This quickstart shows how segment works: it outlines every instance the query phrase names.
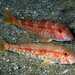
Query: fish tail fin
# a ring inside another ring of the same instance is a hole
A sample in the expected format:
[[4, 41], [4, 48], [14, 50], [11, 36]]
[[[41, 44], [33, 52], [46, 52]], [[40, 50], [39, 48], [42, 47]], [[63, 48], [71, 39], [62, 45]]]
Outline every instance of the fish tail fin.
[[3, 38], [2, 40], [0, 37], [0, 50], [4, 50], [5, 49], [4, 44]]
[[3, 9], [3, 12], [8, 16], [5, 18], [3, 18], [3, 21], [8, 22], [10, 24], [16, 24], [17, 23], [17, 19], [6, 9]]

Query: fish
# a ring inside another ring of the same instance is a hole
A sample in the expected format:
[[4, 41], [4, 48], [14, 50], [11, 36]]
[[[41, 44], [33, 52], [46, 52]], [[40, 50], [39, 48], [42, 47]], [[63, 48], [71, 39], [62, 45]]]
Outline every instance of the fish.
[[10, 24], [11, 25], [16, 25], [31, 32], [37, 35], [38, 35], [38, 36], [43, 38], [42, 41], [47, 42], [51, 42], [52, 40], [59, 41], [71, 41], [73, 38], [73, 36], [69, 28], [66, 26], [60, 23], [56, 22], [52, 20], [44, 19], [38, 20], [30, 18], [25, 20], [22, 20], [18, 19], [11, 13], [6, 9], [4, 9], [3, 12], [6, 13], [7, 17], [3, 18], [3, 22], [4, 21]]
[[7, 50], [18, 53], [24, 55], [29, 58], [39, 60], [37, 61], [42, 61], [42, 63], [51, 64], [75, 64], [75, 52], [72, 50], [62, 45], [60, 45], [56, 43], [47, 43], [49, 42], [45, 43], [44, 42], [40, 43], [33, 43], [29, 42], [31, 43], [17, 44], [16, 45], [12, 44], [6, 43], [4, 40], [0, 39], [0, 50]]

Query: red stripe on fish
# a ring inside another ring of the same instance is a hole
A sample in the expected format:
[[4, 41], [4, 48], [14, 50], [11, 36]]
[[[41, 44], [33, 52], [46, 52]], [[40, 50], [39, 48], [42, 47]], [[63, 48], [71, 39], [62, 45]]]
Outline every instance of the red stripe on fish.
[[[37, 35], [39, 35], [41, 37], [51, 39], [58, 41], [69, 41], [73, 39], [73, 36], [68, 27], [60, 23], [53, 21], [45, 19], [40, 20], [30, 19], [24, 20], [26, 21], [19, 20], [13, 16], [10, 12], [7, 12], [9, 11], [5, 9], [4, 11], [8, 16], [9, 17], [2, 19], [5, 21], [11, 24], [14, 24], [21, 27], [34, 33]], [[59, 30], [60, 28], [60, 32]]]
[[17, 45], [9, 44], [0, 39], [0, 50], [9, 50], [20, 53], [21, 54], [27, 55], [27, 57], [30, 57], [35, 59], [39, 59], [43, 61], [51, 64], [52, 63], [68, 64], [72, 64], [75, 63], [75, 53], [70, 49], [58, 44], [54, 43], [28, 43]]

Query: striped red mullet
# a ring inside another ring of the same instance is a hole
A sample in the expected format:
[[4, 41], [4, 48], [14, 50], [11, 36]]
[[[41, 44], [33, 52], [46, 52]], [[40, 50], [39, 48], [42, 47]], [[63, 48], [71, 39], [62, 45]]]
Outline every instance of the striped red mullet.
[[57, 63], [62, 64], [74, 64], [75, 62], [75, 53], [70, 49], [58, 44], [52, 43], [27, 43], [19, 45], [17, 45], [9, 44], [0, 39], [0, 50], [8, 50], [22, 54], [30, 58], [31, 58], [35, 59], [40, 60], [49, 64], [53, 64]]
[[73, 36], [69, 29], [69, 28], [62, 24], [57, 22], [45, 19], [40, 20], [30, 19], [24, 20], [20, 20], [13, 16], [8, 10], [4, 9], [4, 13], [6, 13], [8, 17], [3, 19], [5, 21], [9, 23], [10, 24], [14, 24], [23, 28], [34, 33], [35, 34], [41, 36], [39, 37], [43, 37], [45, 41], [50, 42], [51, 40], [62, 41], [69, 41], [73, 39]]

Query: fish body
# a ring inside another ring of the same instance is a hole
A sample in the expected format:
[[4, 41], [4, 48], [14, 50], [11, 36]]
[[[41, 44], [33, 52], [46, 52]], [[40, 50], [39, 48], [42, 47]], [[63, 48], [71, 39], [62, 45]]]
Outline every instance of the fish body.
[[51, 20], [44, 19], [40, 20], [30, 19], [24, 20], [20, 20], [13, 16], [9, 11], [5, 9], [4, 11], [7, 15], [9, 17], [2, 19], [5, 21], [9, 23], [10, 24], [14, 24], [21, 27], [22, 28], [23, 28], [36, 34], [36, 35], [40, 35], [38, 36], [48, 39], [52, 39], [58, 41], [69, 41], [73, 39], [73, 36], [69, 29], [69, 28], [62, 24]]
[[70, 49], [58, 44], [54, 43], [27, 43], [19, 45], [15, 45], [6, 43], [2, 41], [0, 44], [0, 50], [8, 50], [22, 54], [30, 58], [36, 59], [40, 60], [49, 64], [53, 64], [57, 63], [62, 64], [74, 64], [75, 62], [75, 53]]

